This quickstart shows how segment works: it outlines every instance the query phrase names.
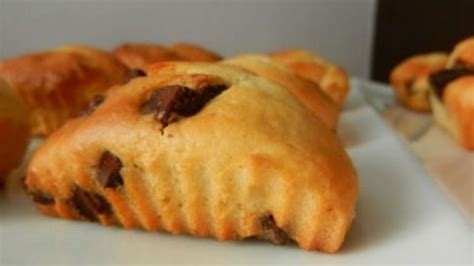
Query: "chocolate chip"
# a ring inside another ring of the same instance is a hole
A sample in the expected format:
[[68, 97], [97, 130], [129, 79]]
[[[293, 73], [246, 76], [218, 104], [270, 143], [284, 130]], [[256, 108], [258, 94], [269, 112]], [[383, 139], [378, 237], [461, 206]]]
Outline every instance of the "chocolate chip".
[[37, 191], [33, 192], [30, 192], [31, 197], [34, 202], [43, 205], [51, 205], [55, 203], [55, 199], [49, 194], [43, 191]]
[[439, 98], [443, 98], [444, 90], [447, 84], [463, 76], [472, 75], [474, 74], [474, 69], [462, 68], [456, 68], [454, 69], [448, 69], [432, 74], [429, 79], [436, 93]]
[[266, 240], [270, 240], [273, 244], [279, 245], [283, 245], [287, 243], [289, 239], [287, 235], [283, 230], [278, 227], [272, 215], [267, 215], [269, 216], [264, 216], [260, 218], [260, 223], [262, 230], [261, 235], [260, 233], [259, 237]]
[[120, 175], [120, 171], [122, 167], [122, 163], [119, 158], [114, 155], [108, 151], [105, 151], [102, 156], [99, 164], [97, 178], [101, 184], [105, 188], [115, 188], [124, 184], [122, 176]]
[[147, 76], [146, 72], [140, 69], [133, 69], [128, 72], [127, 81], [128, 83], [131, 79], [132, 80], [139, 77]]
[[185, 86], [177, 85], [173, 85], [164, 87], [152, 93], [149, 99], [141, 107], [141, 114], [147, 114], [154, 113], [155, 119], [161, 123], [165, 128], [168, 124], [177, 120], [179, 116], [188, 117], [198, 113], [205, 105], [208, 101], [215, 97], [227, 88], [225, 85], [210, 85], [197, 90], [193, 90]]
[[98, 221], [98, 214], [108, 215], [112, 213], [111, 206], [104, 197], [96, 193], [90, 192], [83, 189], [77, 186], [73, 187], [73, 195], [69, 201], [71, 205], [78, 215], [90, 221]]
[[97, 107], [103, 103], [105, 99], [105, 96], [101, 95], [95, 95], [89, 102], [87, 110], [83, 111], [81, 114], [81, 116], [87, 116], [91, 114], [95, 111]]

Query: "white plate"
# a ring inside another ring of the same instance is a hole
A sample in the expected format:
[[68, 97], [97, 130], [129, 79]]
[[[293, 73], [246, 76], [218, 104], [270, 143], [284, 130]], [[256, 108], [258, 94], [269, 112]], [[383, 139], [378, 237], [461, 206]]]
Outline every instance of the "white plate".
[[329, 255], [317, 252], [306, 252], [294, 246], [274, 246], [266, 242], [254, 241], [226, 242], [182, 236], [175, 236], [165, 233], [150, 233], [137, 230], [124, 230], [114, 227], [103, 227], [93, 223], [69, 221], [47, 217], [39, 214], [22, 191], [19, 182], [12, 182], [0, 195], [0, 265], [19, 264], [131, 264], [159, 263], [170, 264], [184, 263], [191, 264], [259, 264], [264, 263], [293, 265], [298, 264], [386, 264], [390, 263], [461, 264], [473, 264], [473, 230], [470, 224], [450, 202], [396, 136], [364, 101], [357, 89], [353, 88], [350, 99], [341, 118], [339, 132], [358, 171], [360, 180], [360, 191], [357, 207], [357, 216], [342, 249], [337, 254]]

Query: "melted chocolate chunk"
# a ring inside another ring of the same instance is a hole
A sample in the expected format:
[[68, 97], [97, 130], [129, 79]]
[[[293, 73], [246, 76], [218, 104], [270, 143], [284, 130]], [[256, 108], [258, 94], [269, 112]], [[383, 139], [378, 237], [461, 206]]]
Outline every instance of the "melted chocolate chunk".
[[146, 72], [140, 69], [133, 69], [128, 72], [127, 81], [128, 82], [136, 78], [140, 77], [147, 76]]
[[77, 186], [75, 186], [73, 190], [73, 195], [69, 202], [75, 210], [81, 217], [86, 219], [90, 221], [98, 221], [98, 214], [106, 214], [108, 215], [112, 213], [111, 206], [104, 197], [96, 193], [90, 192], [83, 189]]
[[152, 93], [148, 101], [145, 102], [141, 107], [141, 112], [144, 114], [154, 113], [155, 119], [161, 123], [165, 127], [169, 124], [177, 120], [178, 116], [189, 117], [199, 112], [205, 105], [209, 101], [228, 88], [224, 85], [211, 85], [204, 87], [199, 90], [193, 90], [187, 87], [178, 85], [172, 85], [170, 86], [163, 87]]
[[270, 240], [273, 244], [279, 245], [283, 245], [287, 243], [289, 239], [287, 235], [283, 230], [278, 227], [272, 215], [268, 215], [260, 218], [260, 224], [262, 229], [262, 233], [258, 236], [261, 238], [266, 240]]
[[87, 110], [83, 111], [81, 114], [81, 116], [86, 116], [90, 115], [95, 111], [97, 107], [103, 103], [105, 99], [105, 96], [101, 95], [95, 95], [89, 102]]
[[436, 93], [439, 98], [443, 98], [444, 90], [447, 84], [463, 76], [469, 75], [473, 75], [474, 73], [474, 69], [462, 68], [456, 68], [454, 69], [449, 69], [445, 70], [435, 73], [430, 76], [430, 82], [434, 88]]
[[107, 151], [105, 151], [102, 156], [99, 164], [97, 178], [101, 184], [105, 188], [115, 188], [123, 185], [124, 184], [122, 176], [120, 175], [120, 171], [122, 167], [122, 163], [118, 157]]
[[31, 196], [33, 201], [36, 203], [44, 205], [51, 205], [55, 203], [55, 199], [49, 194], [45, 192], [41, 191], [36, 191], [30, 193]]

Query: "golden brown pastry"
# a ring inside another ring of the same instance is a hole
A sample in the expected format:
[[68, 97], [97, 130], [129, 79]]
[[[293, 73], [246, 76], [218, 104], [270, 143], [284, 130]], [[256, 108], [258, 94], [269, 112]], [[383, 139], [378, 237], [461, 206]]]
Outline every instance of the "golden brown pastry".
[[4, 61], [0, 66], [0, 77], [4, 78], [10, 85], [29, 115], [29, 122], [33, 135], [48, 135], [70, 118], [78, 115], [95, 95], [104, 94], [112, 85], [125, 82], [128, 69], [110, 54], [100, 50], [84, 46], [74, 45], [57, 48], [47, 51], [24, 55]]
[[221, 60], [220, 56], [199, 46], [185, 43], [178, 43], [171, 46], [169, 48], [161, 45], [145, 43], [126, 43], [119, 46], [113, 50], [114, 55], [130, 69], [145, 69], [150, 65], [157, 62], [170, 61], [204, 61], [209, 62]]
[[430, 78], [431, 89], [430, 100], [435, 120], [440, 126], [448, 131], [451, 136], [468, 149], [474, 150], [474, 36], [457, 44], [449, 57], [447, 68], [432, 74]]
[[466, 39], [462, 41], [456, 45], [453, 51], [450, 55], [447, 67], [450, 68], [474, 68], [474, 36]]
[[448, 83], [445, 87], [437, 88], [435, 92], [430, 94], [430, 99], [434, 117], [436, 122], [443, 128], [447, 130], [452, 137], [469, 150], [474, 150], [474, 70], [472, 70], [470, 74], [458, 78], [453, 81]]
[[271, 55], [274, 59], [287, 65], [297, 74], [319, 85], [324, 92], [340, 106], [344, 104], [349, 92], [349, 78], [343, 69], [336, 65], [330, 63], [318, 55], [311, 53], [311, 52], [299, 49], [291, 49], [282, 51], [276, 52]]
[[155, 44], [137, 43], [126, 43], [119, 46], [113, 50], [113, 54], [123, 63], [130, 69], [144, 69], [151, 64], [157, 62], [166, 61], [170, 61], [183, 60], [183, 58], [179, 55], [173, 51], [163, 46]]
[[430, 86], [429, 77], [432, 74], [445, 68], [448, 59], [448, 55], [444, 53], [431, 53], [429, 54], [416, 55], [405, 60], [396, 66], [392, 71], [390, 75], [390, 82], [394, 90], [398, 100], [405, 106], [415, 111], [424, 112], [428, 112], [431, 110], [429, 100], [429, 90]]
[[292, 238], [303, 249], [333, 252], [339, 249], [353, 218], [357, 189], [357, 177], [351, 162], [334, 133], [302, 105], [287, 89], [234, 67], [219, 64], [189, 63], [164, 63], [150, 67], [147, 77], [137, 78], [110, 93], [107, 99], [88, 116], [72, 120], [48, 138], [34, 156], [29, 166], [25, 184], [40, 210], [47, 214], [66, 218], [96, 221], [106, 225], [116, 224], [128, 228], [143, 228], [150, 231], [163, 230], [176, 234], [185, 233], [203, 237], [211, 236], [223, 240], [259, 237], [281, 244]]
[[223, 63], [237, 66], [242, 68], [255, 74], [273, 81], [286, 88], [292, 93], [310, 110], [326, 124], [330, 129], [336, 129], [339, 112], [339, 107], [315, 84], [299, 77], [295, 74], [289, 68], [265, 55], [251, 54], [247, 54], [224, 60]]
[[222, 59], [221, 56], [202, 47], [193, 44], [183, 43], [178, 43], [171, 46], [170, 45], [170, 49], [177, 54], [186, 61], [214, 62]]
[[27, 145], [29, 134], [28, 127], [26, 121], [26, 117], [19, 103], [10, 90], [5, 82], [0, 79], [0, 159], [0, 186], [3, 184], [10, 171], [19, 166]]

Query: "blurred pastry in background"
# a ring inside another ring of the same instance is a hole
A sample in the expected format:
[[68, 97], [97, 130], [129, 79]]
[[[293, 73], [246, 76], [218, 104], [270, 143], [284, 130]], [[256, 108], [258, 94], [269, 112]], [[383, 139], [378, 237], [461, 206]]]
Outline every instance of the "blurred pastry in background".
[[171, 61], [182, 60], [181, 56], [163, 46], [155, 44], [139, 43], [125, 43], [113, 49], [113, 54], [124, 64], [130, 69], [145, 69], [149, 65], [155, 62], [167, 61]]
[[443, 128], [447, 130], [451, 136], [468, 149], [474, 150], [474, 36], [468, 39], [460, 42], [454, 49], [449, 58], [448, 68], [432, 74], [430, 77], [431, 89], [430, 100], [435, 121]]
[[430, 97], [434, 117], [436, 121], [440, 126], [448, 131], [451, 136], [468, 149], [474, 150], [474, 71], [472, 71], [470, 75], [467, 75], [454, 80], [441, 89], [437, 89], [436, 92], [431, 94]]
[[291, 49], [277, 52], [271, 54], [272, 58], [287, 65], [298, 75], [319, 85], [324, 92], [339, 106], [343, 106], [349, 92], [349, 78], [345, 71], [340, 67], [327, 61], [318, 55], [308, 51], [300, 49]]
[[428, 54], [416, 55], [403, 61], [393, 69], [390, 75], [390, 82], [400, 103], [414, 111], [424, 112], [428, 112], [431, 110], [429, 100], [429, 91], [430, 87], [429, 76], [433, 73], [437, 72], [445, 68], [448, 60], [448, 55], [444, 53], [430, 53]]
[[113, 49], [113, 54], [130, 69], [144, 69], [153, 63], [167, 61], [206, 61], [208, 62], [217, 61], [222, 58], [218, 55], [197, 45], [184, 43], [178, 43], [171, 46], [169, 48], [161, 45], [148, 43], [125, 43]]
[[27, 123], [26, 116], [20, 104], [4, 81], [0, 79], [0, 186], [5, 182], [6, 178], [11, 171], [19, 166], [23, 157], [24, 153], [26, 149], [29, 137], [29, 133]]
[[48, 135], [59, 127], [70, 118], [80, 115], [93, 97], [104, 94], [111, 86], [125, 82], [129, 70], [110, 53], [90, 47], [78, 45], [71, 45], [49, 50], [23, 55], [5, 60], [0, 66], [0, 77], [6, 80], [27, 111], [32, 134], [43, 136]]
[[449, 58], [447, 68], [465, 68], [474, 69], [474, 35], [462, 41], [456, 45], [454, 49]]
[[245, 54], [224, 60], [223, 63], [240, 67], [257, 75], [268, 79], [288, 89], [304, 105], [326, 124], [331, 130], [336, 128], [340, 109], [321, 89], [318, 85], [298, 76], [290, 69], [285, 65], [278, 62], [266, 55], [254, 54]]
[[170, 50], [174, 51], [177, 54], [183, 59], [187, 61], [211, 62], [220, 61], [222, 58], [221, 56], [215, 53], [200, 46], [194, 44], [184, 43], [177, 43], [170, 46]]

